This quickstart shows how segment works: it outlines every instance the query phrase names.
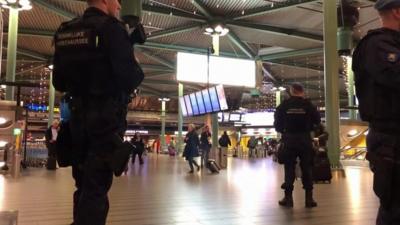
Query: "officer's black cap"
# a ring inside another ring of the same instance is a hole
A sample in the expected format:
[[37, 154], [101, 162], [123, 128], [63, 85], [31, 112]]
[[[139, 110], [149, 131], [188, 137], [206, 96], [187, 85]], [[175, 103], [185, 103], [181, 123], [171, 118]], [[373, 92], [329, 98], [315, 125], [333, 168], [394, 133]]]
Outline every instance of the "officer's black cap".
[[400, 0], [378, 0], [375, 4], [375, 8], [376, 10], [381, 11], [397, 7], [400, 7]]

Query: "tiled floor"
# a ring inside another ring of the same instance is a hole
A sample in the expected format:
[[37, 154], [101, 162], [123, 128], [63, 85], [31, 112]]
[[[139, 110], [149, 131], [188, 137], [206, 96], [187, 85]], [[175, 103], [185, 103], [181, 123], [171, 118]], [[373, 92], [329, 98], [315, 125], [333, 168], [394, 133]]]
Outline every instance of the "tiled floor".
[[[304, 193], [298, 180], [295, 185], [295, 207], [291, 209], [280, 208], [276, 202], [282, 197], [282, 192], [279, 188], [282, 181], [283, 168], [269, 159], [229, 159], [229, 169], [217, 175], [212, 175], [205, 171], [193, 174], [187, 174], [188, 166], [181, 158], [170, 158], [164, 155], [149, 155], [144, 166], [135, 165], [129, 169], [128, 175], [115, 179], [110, 193], [111, 209], [108, 218], [108, 225], [145, 225], [149, 224], [204, 225], [247, 225], [251, 224], [276, 225], [374, 225], [378, 204], [371, 187], [372, 177], [368, 169], [354, 168], [346, 168], [346, 178], [335, 177], [332, 184], [319, 184], [315, 186], [315, 196], [320, 206], [314, 209], [304, 209]], [[28, 169], [18, 181], [8, 178], [0, 177], [0, 210], [19, 210], [19, 225], [68, 225], [71, 221], [71, 203], [73, 188], [73, 181], [70, 174], [70, 169], [59, 169], [55, 172], [42, 169]]]

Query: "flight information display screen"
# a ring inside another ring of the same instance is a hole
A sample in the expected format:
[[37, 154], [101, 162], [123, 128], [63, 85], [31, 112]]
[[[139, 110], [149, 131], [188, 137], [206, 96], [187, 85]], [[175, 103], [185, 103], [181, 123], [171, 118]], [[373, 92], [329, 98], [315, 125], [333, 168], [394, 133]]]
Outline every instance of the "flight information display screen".
[[182, 114], [184, 117], [188, 116], [188, 115], [185, 102], [184, 97], [179, 97], [179, 100], [181, 108]]
[[193, 116], [193, 112], [191, 103], [190, 98], [188, 95], [185, 95], [184, 97], [187, 110], [188, 117], [189, 116]]
[[213, 112], [213, 110], [209, 94], [207, 89], [203, 90], [202, 89], [202, 93], [205, 107], [207, 113], [209, 113]]
[[196, 95], [193, 93], [189, 95], [190, 97], [191, 102], [192, 106], [193, 114], [196, 115], [194, 116], [199, 115], [199, 110], [196, 98]]
[[[214, 113], [227, 110], [229, 109], [227, 102], [225, 93], [223, 85], [220, 85], [213, 87], [192, 93], [183, 96], [179, 98], [180, 103], [182, 107], [181, 108], [183, 116], [194, 116], [203, 115], [209, 113]], [[228, 121], [229, 117], [228, 116], [222, 121]]]
[[196, 94], [196, 98], [198, 105], [199, 109], [199, 113], [202, 114], [206, 114], [206, 111], [203, 98], [202, 94], [200, 91], [195, 93]]
[[210, 99], [211, 101], [213, 112], [216, 112], [221, 111], [220, 108], [220, 106], [218, 98], [217, 92], [215, 87], [211, 87], [213, 88], [209, 88]]
[[221, 111], [228, 110], [228, 107], [226, 99], [223, 85], [220, 85], [216, 86], [216, 88], [217, 92], [220, 105], [220, 109]]

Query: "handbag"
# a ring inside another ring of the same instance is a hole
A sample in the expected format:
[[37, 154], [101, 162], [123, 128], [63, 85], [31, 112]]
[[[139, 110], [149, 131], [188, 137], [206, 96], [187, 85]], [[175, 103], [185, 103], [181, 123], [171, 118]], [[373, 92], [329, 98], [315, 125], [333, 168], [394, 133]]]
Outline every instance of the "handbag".
[[185, 158], [186, 158], [188, 149], [188, 144], [186, 144], [184, 148], [184, 150], [182, 154], [182, 157]]
[[287, 158], [287, 149], [285, 148], [285, 144], [281, 142], [278, 145], [277, 155], [277, 159], [279, 164], [284, 164]]
[[69, 122], [62, 121], [60, 127], [57, 137], [56, 143], [56, 147], [57, 155], [56, 154], [58, 165], [61, 167], [65, 167], [72, 166], [74, 158], [74, 155], [72, 145], [72, 139], [71, 132], [69, 124]]

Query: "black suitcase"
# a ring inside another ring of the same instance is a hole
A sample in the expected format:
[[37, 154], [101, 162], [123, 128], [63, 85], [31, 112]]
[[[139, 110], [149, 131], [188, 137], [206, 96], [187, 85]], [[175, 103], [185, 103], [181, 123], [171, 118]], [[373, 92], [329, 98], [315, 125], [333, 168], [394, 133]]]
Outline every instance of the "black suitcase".
[[56, 170], [57, 166], [56, 165], [56, 157], [51, 156], [49, 157], [48, 157], [46, 165], [46, 168], [49, 170]]
[[331, 167], [328, 156], [326, 151], [318, 151], [314, 159], [313, 174], [313, 178], [314, 182], [326, 182], [331, 183], [332, 176]]
[[218, 165], [215, 161], [216, 160], [210, 159], [209, 159], [207, 163], [207, 167], [210, 171], [212, 173], [219, 173], [220, 169], [220, 167]]

